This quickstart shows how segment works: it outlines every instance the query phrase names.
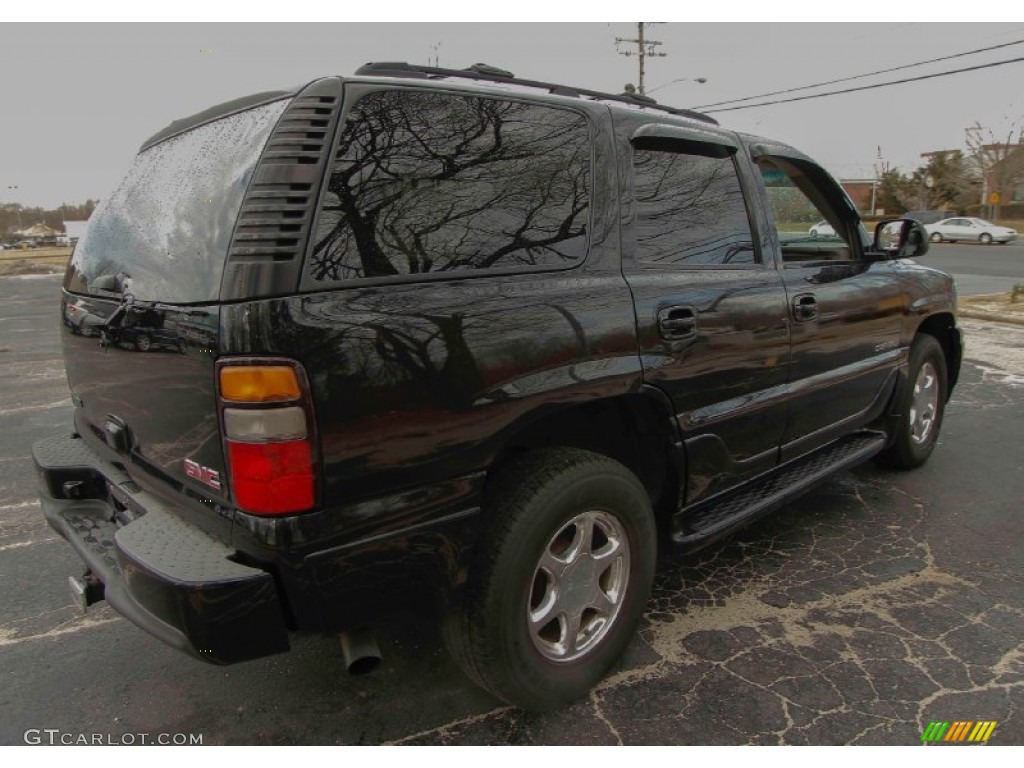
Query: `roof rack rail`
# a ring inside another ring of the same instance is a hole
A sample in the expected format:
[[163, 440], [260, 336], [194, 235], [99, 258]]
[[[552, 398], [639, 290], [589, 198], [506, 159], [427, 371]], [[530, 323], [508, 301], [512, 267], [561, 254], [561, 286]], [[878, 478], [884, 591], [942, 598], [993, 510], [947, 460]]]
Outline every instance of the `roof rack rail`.
[[631, 93], [613, 94], [540, 81], [517, 78], [511, 72], [479, 62], [464, 70], [458, 70], [409, 64], [405, 62], [370, 62], [357, 69], [354, 74], [364, 76], [415, 78], [423, 79], [451, 78], [462, 78], [520, 85], [548, 90], [551, 94], [572, 97], [587, 97], [624, 103], [663, 111], [668, 113], [718, 125], [718, 121], [708, 115], [692, 110], [662, 105], [649, 97]]

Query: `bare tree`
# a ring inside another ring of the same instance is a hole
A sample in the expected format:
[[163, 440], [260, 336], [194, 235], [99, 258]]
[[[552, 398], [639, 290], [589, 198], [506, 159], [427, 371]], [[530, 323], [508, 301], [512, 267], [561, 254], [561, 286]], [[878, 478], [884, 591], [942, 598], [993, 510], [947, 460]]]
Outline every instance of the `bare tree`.
[[1000, 130], [998, 134], [992, 128], [983, 126], [978, 122], [966, 129], [966, 143], [971, 157], [983, 179], [982, 204], [988, 204], [992, 193], [999, 193], [999, 202], [992, 204], [992, 218], [999, 218], [1001, 205], [1012, 192], [1013, 185], [1024, 173], [1024, 118], [1017, 118], [1010, 122], [1005, 131]]

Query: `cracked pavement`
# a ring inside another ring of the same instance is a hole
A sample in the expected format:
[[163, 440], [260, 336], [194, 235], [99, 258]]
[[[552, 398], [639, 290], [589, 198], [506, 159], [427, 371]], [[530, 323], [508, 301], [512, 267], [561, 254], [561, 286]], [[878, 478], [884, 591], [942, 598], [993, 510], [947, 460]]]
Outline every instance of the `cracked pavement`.
[[467, 681], [442, 649], [436, 629], [401, 616], [380, 628], [384, 665], [370, 677], [346, 677], [336, 643], [322, 638], [302, 638], [288, 654], [226, 668], [206, 666], [160, 644], [101, 604], [82, 618], [69, 606], [65, 580], [81, 568], [70, 548], [45, 525], [39, 512], [28, 450], [33, 440], [67, 432], [71, 413], [57, 342], [56, 278], [0, 278], [0, 574], [8, 588], [0, 612], [0, 743], [16, 744], [28, 728], [55, 728], [77, 733], [202, 732], [205, 743], [334, 744], [917, 744], [930, 720], [996, 720], [990, 744], [1024, 744], [1024, 530], [1020, 523], [1024, 462], [1020, 430], [1024, 420], [1024, 328], [963, 320], [968, 347], [960, 383], [948, 408], [940, 444], [927, 466], [910, 473], [887, 472], [870, 464], [837, 476], [808, 495], [718, 545], [687, 559], [664, 558], [643, 624], [622, 662], [587, 698], [552, 714], [527, 714], [502, 705]]

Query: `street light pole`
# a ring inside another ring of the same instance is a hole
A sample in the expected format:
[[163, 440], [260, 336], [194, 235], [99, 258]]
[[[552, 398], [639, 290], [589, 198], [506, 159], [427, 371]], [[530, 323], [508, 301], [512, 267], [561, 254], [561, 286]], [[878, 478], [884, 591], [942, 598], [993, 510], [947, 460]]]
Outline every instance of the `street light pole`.
[[[18, 219], [18, 226], [19, 232], [22, 228], [21, 211], [21, 207], [20, 202], [16, 211]], [[5, 187], [9, 194], [19, 189], [19, 186], [15, 185], [9, 185]]]
[[647, 89], [646, 93], [649, 94], [673, 84], [686, 81], [691, 81], [699, 84], [703, 84], [707, 82], [707, 78], [703, 77], [684, 77], [675, 79], [651, 89]]

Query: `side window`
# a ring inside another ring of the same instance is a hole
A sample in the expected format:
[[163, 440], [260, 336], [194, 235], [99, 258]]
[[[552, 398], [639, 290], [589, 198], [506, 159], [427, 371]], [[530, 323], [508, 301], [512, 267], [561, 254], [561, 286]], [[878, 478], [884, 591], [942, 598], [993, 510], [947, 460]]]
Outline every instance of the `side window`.
[[582, 261], [587, 251], [589, 215], [590, 147], [586, 118], [574, 111], [505, 100], [412, 91], [376, 91], [361, 98], [349, 112], [343, 126], [318, 225], [313, 253], [305, 266], [304, 287], [332, 281], [420, 274], [525, 268], [563, 268]]
[[705, 145], [694, 144], [684, 151], [667, 151], [636, 146], [633, 157], [634, 198], [636, 202], [637, 262], [642, 266], [724, 266], [752, 264], [756, 259], [750, 222], [733, 157], [723, 148], [708, 150], [716, 155], [698, 154]]
[[766, 189], [784, 262], [817, 261], [849, 261], [855, 257], [849, 241], [850, 235], [844, 221], [816, 183], [800, 166], [783, 158], [761, 157], [756, 160]]

